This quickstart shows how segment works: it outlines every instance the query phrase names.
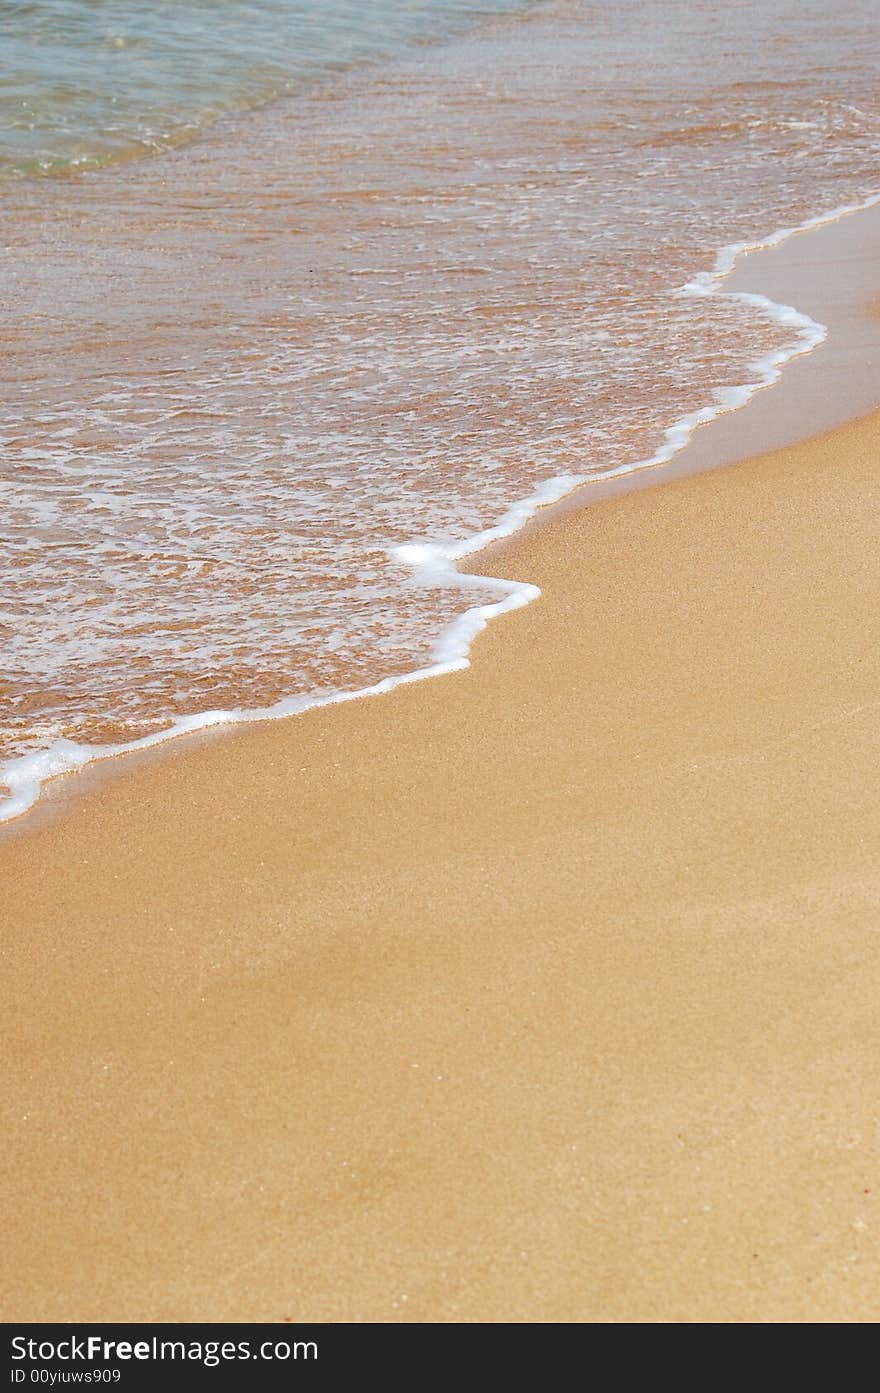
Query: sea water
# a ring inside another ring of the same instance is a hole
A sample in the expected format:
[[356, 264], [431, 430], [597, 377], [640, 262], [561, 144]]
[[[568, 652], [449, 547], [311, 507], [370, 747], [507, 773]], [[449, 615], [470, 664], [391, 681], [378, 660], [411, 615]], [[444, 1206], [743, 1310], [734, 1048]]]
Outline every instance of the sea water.
[[582, 480], [648, 466], [681, 445], [695, 425], [735, 406], [824, 333], [796, 308], [723, 292], [735, 250], [867, 201], [879, 190], [878, 5], [874, 0], [749, 0], [725, 7], [699, 0], [552, 1], [533, 5], [217, 3], [139, 4], [45, 0], [2, 8], [5, 113], [2, 188], [4, 407], [0, 428], [0, 751], [8, 814], [28, 805], [45, 776], [103, 752], [217, 720], [286, 712], [462, 663], [473, 635], [492, 612], [532, 599], [533, 588], [466, 578], [462, 557]]

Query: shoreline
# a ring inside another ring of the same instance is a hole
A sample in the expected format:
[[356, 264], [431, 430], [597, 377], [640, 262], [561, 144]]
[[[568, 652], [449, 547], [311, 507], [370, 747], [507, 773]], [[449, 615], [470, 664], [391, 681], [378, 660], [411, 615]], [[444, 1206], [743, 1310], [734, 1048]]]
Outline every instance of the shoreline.
[[[718, 252], [713, 270], [698, 272], [679, 293], [745, 300], [798, 332], [793, 344], [747, 365], [758, 377], [724, 391], [724, 400], [689, 413], [667, 427], [654, 456], [593, 475], [565, 475], [543, 481], [530, 496], [514, 502], [498, 522], [456, 547], [426, 543], [394, 548], [394, 556], [430, 583], [456, 586], [464, 592], [475, 583], [491, 585], [503, 593], [500, 601], [463, 611], [438, 637], [430, 665], [381, 679], [366, 687], [322, 697], [296, 696], [283, 698], [273, 707], [235, 712], [205, 712], [179, 718], [169, 730], [94, 752], [70, 742], [15, 760], [5, 768], [11, 794], [0, 814], [0, 834], [28, 832], [40, 810], [52, 802], [55, 783], [108, 762], [152, 752], [166, 757], [165, 746], [213, 730], [228, 732], [240, 726], [301, 715], [305, 711], [355, 701], [468, 667], [474, 641], [491, 620], [540, 598], [540, 590], [527, 582], [512, 583], [477, 570], [465, 572], [459, 564], [552, 517], [555, 508], [584, 507], [622, 489], [654, 486], [668, 477], [678, 477], [815, 434], [830, 423], [813, 409], [810, 428], [768, 437], [768, 412], [742, 450], [739, 432], [718, 444], [717, 433], [707, 442], [705, 430], [742, 413], [767, 387], [779, 386], [795, 360], [814, 353], [839, 326], [817, 322], [807, 311], [770, 297], [761, 290], [761, 266], [754, 267], [769, 252], [790, 249], [791, 242], [832, 231], [853, 217], [880, 226], [880, 192], [858, 204], [846, 205], [792, 228], [778, 229], [760, 242], [727, 244]], [[846, 398], [849, 411], [835, 425], [876, 405], [873, 383], [858, 396], [837, 382], [837, 395]], [[847, 300], [844, 327], [852, 338], [853, 304]], [[871, 323], [871, 346], [880, 346], [880, 326]], [[864, 260], [867, 231], [858, 243], [859, 260]], [[835, 320], [841, 308], [833, 290], [831, 296]], [[776, 402], [769, 418], [785, 418]], [[864, 307], [860, 288], [855, 303]]]
[[[7, 1235], [0, 1284], [7, 1319], [486, 1321], [870, 1321], [876, 1317], [880, 1167], [876, 1080], [880, 834], [877, 458], [880, 412], [794, 445], [550, 515], [481, 556], [546, 597], [483, 633], [471, 668], [388, 692], [383, 701], [314, 708], [293, 721], [251, 724], [112, 771], [29, 834], [0, 840], [6, 903], [2, 996], [6, 1054], [16, 1067], [5, 1096]], [[786, 374], [769, 401], [785, 429]]]

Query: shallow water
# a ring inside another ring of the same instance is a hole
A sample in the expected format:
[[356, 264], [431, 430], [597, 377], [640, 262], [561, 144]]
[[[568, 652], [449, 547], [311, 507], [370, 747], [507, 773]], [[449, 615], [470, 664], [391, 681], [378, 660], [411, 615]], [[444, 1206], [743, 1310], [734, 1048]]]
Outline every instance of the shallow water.
[[731, 389], [758, 376], [752, 363], [796, 344], [803, 327], [743, 301], [680, 292], [730, 242], [751, 241], [872, 194], [878, 187], [877, 4], [772, 0], [725, 7], [682, 0], [594, 5], [565, 0], [490, 19], [377, 66], [349, 68], [288, 98], [214, 125], [196, 141], [154, 158], [73, 178], [20, 179], [6, 183], [3, 252], [7, 400], [2, 425], [2, 757], [8, 760], [69, 740], [79, 745], [132, 741], [201, 711], [266, 707], [282, 698], [352, 690], [431, 662], [445, 627], [469, 605], [498, 598], [489, 588], [460, 590], [443, 569], [413, 571], [395, 548], [424, 540], [459, 549], [547, 480], [626, 468], [654, 455], [672, 423], [691, 412], [732, 403]]
[[159, 151], [194, 137], [221, 114], [246, 109], [333, 73], [396, 53], [406, 44], [430, 39], [492, 13], [517, 8], [517, 0], [165, 0], [6, 0], [0, 9], [0, 175], [57, 174]]

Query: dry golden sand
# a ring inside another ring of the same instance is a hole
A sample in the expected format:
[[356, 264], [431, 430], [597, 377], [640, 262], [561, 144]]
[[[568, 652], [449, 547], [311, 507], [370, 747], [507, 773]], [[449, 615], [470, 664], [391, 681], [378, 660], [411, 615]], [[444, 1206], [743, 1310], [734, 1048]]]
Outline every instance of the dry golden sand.
[[749, 1320], [871, 1320], [880, 1316], [880, 570], [880, 416], [791, 449], [568, 513], [485, 559], [485, 569], [538, 580], [544, 601], [497, 623], [478, 643], [472, 671], [192, 747], [110, 779], [46, 826], [2, 843], [4, 1103], [2, 1310], [6, 1318]]

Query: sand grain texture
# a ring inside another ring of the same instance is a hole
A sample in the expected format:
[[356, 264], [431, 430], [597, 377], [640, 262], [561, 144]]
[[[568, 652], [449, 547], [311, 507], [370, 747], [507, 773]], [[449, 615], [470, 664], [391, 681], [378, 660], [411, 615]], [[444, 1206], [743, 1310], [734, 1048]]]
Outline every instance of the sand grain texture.
[[880, 1081], [880, 644], [878, 416], [792, 449], [568, 513], [484, 558], [486, 570], [538, 581], [544, 600], [496, 624], [478, 643], [471, 671], [213, 741], [111, 778], [48, 825], [0, 843], [3, 913], [4, 1130], [2, 1311], [6, 1319], [873, 1320], [880, 1314]]

